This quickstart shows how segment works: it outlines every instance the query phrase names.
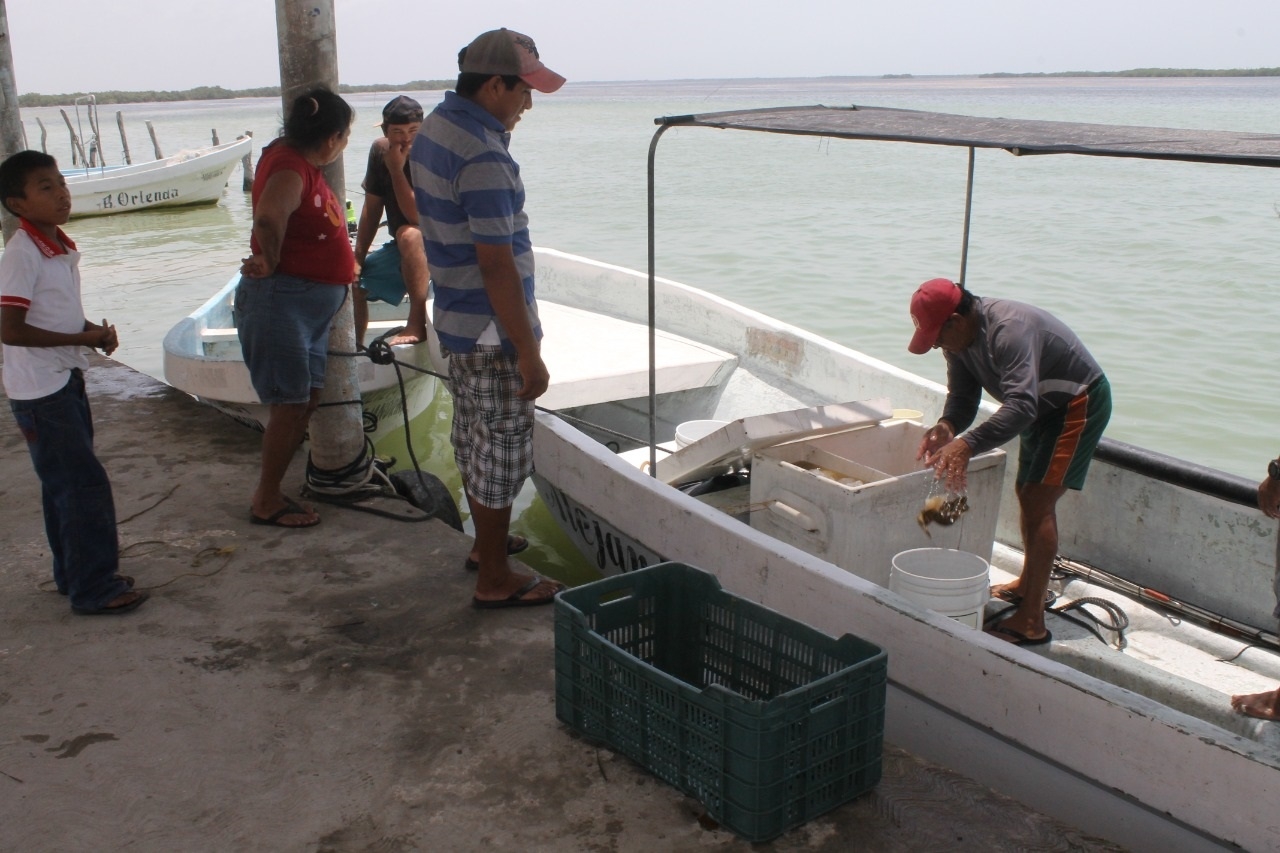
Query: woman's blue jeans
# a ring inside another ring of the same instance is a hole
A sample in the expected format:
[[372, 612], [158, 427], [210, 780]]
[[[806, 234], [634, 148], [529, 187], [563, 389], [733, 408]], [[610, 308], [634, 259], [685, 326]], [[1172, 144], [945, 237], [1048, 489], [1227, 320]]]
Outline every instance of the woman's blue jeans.
[[115, 509], [109, 480], [93, 449], [93, 425], [82, 372], [76, 368], [62, 390], [36, 400], [10, 400], [10, 407], [26, 441], [41, 487], [46, 534], [52, 551], [54, 579], [59, 592], [67, 594], [74, 609], [97, 610], [127, 591], [127, 585], [117, 575], [119, 557]]

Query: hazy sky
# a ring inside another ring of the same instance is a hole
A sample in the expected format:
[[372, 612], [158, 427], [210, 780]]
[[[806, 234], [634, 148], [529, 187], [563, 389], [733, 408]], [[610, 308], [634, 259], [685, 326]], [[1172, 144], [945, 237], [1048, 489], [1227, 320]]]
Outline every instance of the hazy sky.
[[[487, 0], [439, 2], [420, 0], [336, 0], [340, 81], [348, 84], [453, 78], [457, 50], [482, 31], [505, 25], [533, 36], [547, 65], [574, 81], [739, 77], [801, 77], [830, 75], [957, 74], [1175, 67], [1222, 68], [1280, 66], [1280, 0], [1076, 0], [1067, 3], [1026, 0], [559, 0]], [[5, 0], [19, 92], [187, 89], [201, 84], [240, 88], [279, 84], [274, 0]]]

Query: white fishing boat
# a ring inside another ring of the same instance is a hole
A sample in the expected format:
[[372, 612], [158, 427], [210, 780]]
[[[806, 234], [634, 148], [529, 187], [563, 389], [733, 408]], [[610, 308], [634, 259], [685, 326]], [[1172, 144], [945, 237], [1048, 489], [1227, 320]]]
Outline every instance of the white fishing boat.
[[234, 141], [210, 147], [180, 152], [164, 158], [132, 165], [92, 167], [62, 171], [72, 195], [72, 217], [82, 217], [104, 215], [148, 209], [214, 203], [221, 197], [229, 176], [235, 167], [252, 149], [252, 137], [244, 137]]
[[[621, 432], [648, 440], [649, 448], [617, 435], [603, 444], [592, 431], [545, 411], [536, 418], [534, 482], [552, 514], [587, 557], [608, 574], [671, 559], [708, 569], [729, 589], [835, 636], [851, 632], [888, 650], [886, 739], [1089, 832], [1136, 850], [1280, 849], [1280, 828], [1270, 815], [1280, 787], [1280, 726], [1234, 714], [1228, 696], [1270, 690], [1280, 683], [1272, 583], [1277, 561], [1277, 527], [1256, 509], [1253, 482], [1104, 438], [1084, 489], [1061, 500], [1058, 603], [1103, 599], [1093, 612], [1119, 630], [1051, 612], [1052, 644], [1017, 648], [889, 590], [885, 548], [961, 547], [991, 560], [994, 582], [1016, 576], [1021, 564], [1017, 503], [1012, 491], [1017, 444], [975, 463], [969, 494], [972, 514], [927, 536], [914, 522], [931, 478], [886, 448], [911, 442], [941, 414], [945, 387], [687, 285], [557, 252], [538, 249], [538, 291], [554, 385], [540, 404], [558, 410], [555, 395], [608, 388], [589, 369], [604, 364], [621, 390], [616, 408], [598, 394], [584, 394], [573, 414], [596, 424], [604, 413], [629, 423]], [[976, 148], [1002, 148], [1016, 154], [1066, 153], [1280, 167], [1280, 136], [987, 119], [882, 109], [811, 107], [660, 118], [656, 139], [669, 127], [703, 127], [960, 146], [971, 152], [965, 242]], [[576, 349], [577, 328], [591, 328], [608, 342], [656, 330], [653, 349]], [[719, 420], [708, 437], [672, 444], [678, 422], [696, 419]], [[669, 369], [696, 351], [702, 375]], [[631, 429], [639, 406], [648, 409], [642, 431]], [[556, 363], [577, 365], [578, 376], [557, 374]], [[647, 406], [631, 392], [649, 381]]]
[[[163, 340], [164, 381], [254, 428], [261, 429], [269, 412], [253, 389], [235, 328], [232, 311], [234, 293], [240, 276], [235, 274], [223, 288], [196, 311], [173, 326]], [[396, 363], [376, 363], [364, 354], [354, 354], [367, 431], [402, 425], [405, 409], [411, 418], [425, 409], [435, 391], [435, 377], [421, 371], [432, 369], [431, 345], [401, 345], [392, 348]], [[394, 306], [370, 299], [367, 339], [371, 341], [390, 331], [404, 326], [409, 303]]]

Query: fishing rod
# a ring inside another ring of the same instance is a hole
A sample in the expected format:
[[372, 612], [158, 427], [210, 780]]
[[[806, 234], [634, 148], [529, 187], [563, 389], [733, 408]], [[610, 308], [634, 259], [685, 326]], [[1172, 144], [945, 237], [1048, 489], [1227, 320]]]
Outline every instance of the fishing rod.
[[1055, 570], [1110, 589], [1141, 601], [1148, 602], [1224, 635], [1275, 651], [1280, 651], [1280, 638], [1277, 634], [1254, 627], [1199, 606], [1182, 601], [1162, 592], [1130, 581], [1083, 562], [1059, 556], [1055, 558], [1054, 566]]

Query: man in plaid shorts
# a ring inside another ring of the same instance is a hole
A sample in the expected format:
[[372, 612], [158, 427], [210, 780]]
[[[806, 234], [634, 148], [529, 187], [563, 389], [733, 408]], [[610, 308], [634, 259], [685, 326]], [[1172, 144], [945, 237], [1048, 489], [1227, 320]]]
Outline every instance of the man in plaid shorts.
[[433, 324], [449, 360], [449, 382], [455, 408], [451, 439], [476, 531], [475, 542], [466, 566], [478, 570], [473, 605], [481, 609], [549, 604], [563, 584], [513, 569], [507, 557], [527, 547], [525, 539], [509, 534], [512, 503], [532, 468], [533, 401], [547, 390], [550, 376], [540, 354], [541, 331], [534, 291], [534, 262], [524, 206], [525, 194], [518, 167], [508, 152], [511, 131], [532, 103], [532, 90], [555, 92], [565, 79], [542, 65], [532, 39], [503, 28], [482, 34], [460, 52], [457, 85], [424, 121], [410, 152], [411, 175], [435, 293]]

